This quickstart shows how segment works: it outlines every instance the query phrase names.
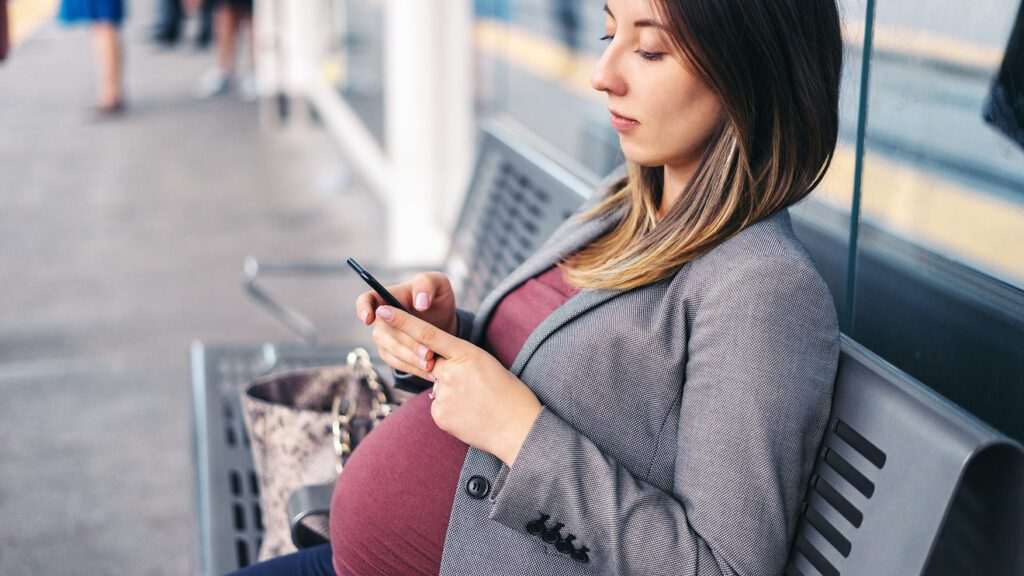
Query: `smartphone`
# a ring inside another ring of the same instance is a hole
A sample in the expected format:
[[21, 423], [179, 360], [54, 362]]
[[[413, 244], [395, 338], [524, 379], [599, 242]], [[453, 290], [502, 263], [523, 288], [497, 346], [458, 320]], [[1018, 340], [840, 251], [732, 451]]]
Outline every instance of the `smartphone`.
[[368, 283], [371, 288], [389, 305], [399, 309], [408, 313], [408, 311], [396, 298], [353, 258], [350, 257], [345, 260], [350, 267], [354, 269], [361, 278]]
[[[408, 313], [407, 309], [378, 281], [353, 258], [349, 257], [346, 262], [387, 304]], [[418, 393], [431, 387], [433, 383], [406, 372], [395, 369], [394, 371], [396, 378], [395, 387], [409, 392]]]

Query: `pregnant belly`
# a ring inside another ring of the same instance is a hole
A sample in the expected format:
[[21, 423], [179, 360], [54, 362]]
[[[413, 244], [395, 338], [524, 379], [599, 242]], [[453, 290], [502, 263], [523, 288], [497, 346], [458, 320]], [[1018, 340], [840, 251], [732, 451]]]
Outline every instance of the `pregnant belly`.
[[331, 539], [335, 571], [340, 575], [438, 574], [445, 535], [461, 469], [468, 446], [436, 426], [430, 414], [430, 400], [424, 392], [405, 401], [402, 406], [374, 428], [354, 450], [336, 484], [330, 511]]

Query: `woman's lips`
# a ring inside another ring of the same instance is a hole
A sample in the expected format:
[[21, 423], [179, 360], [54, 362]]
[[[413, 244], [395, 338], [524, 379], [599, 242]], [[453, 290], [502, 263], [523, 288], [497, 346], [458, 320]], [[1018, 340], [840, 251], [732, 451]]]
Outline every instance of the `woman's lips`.
[[614, 129], [621, 132], [629, 130], [639, 126], [639, 122], [631, 118], [620, 115], [613, 111], [609, 110], [611, 117], [611, 122]]

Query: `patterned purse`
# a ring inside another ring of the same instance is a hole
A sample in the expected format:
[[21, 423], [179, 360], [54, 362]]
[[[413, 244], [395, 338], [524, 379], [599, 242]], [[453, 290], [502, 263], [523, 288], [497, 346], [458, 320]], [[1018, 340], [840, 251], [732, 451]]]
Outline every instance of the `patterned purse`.
[[[250, 438], [254, 466], [258, 479], [264, 531], [258, 557], [261, 561], [294, 551], [287, 513], [288, 499], [293, 492], [306, 485], [332, 483], [342, 471], [349, 456], [360, 440], [379, 422], [398, 406], [394, 393], [384, 386], [365, 349], [357, 347], [348, 354], [346, 365], [285, 371], [254, 380], [242, 394], [242, 410]], [[326, 531], [326, 525], [317, 528]]]

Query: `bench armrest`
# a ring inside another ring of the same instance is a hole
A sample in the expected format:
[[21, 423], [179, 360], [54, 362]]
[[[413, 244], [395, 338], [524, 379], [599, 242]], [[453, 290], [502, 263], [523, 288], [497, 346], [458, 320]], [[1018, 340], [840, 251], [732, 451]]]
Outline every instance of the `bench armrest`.
[[[350, 273], [351, 269], [343, 262], [296, 261], [281, 263], [262, 263], [254, 257], [250, 256], [245, 259], [243, 266], [243, 286], [247, 295], [261, 307], [309, 345], [316, 345], [318, 337], [316, 328], [312, 321], [293, 308], [280, 302], [265, 288], [258, 283], [261, 276], [295, 277], [330, 277]], [[382, 281], [387, 278], [403, 277], [423, 271], [437, 269], [436, 267], [405, 267], [371, 264], [370, 268], [374, 269]]]
[[329, 542], [329, 510], [334, 487], [333, 483], [306, 486], [294, 492], [289, 498], [287, 508], [292, 539], [296, 547], [301, 549]]

